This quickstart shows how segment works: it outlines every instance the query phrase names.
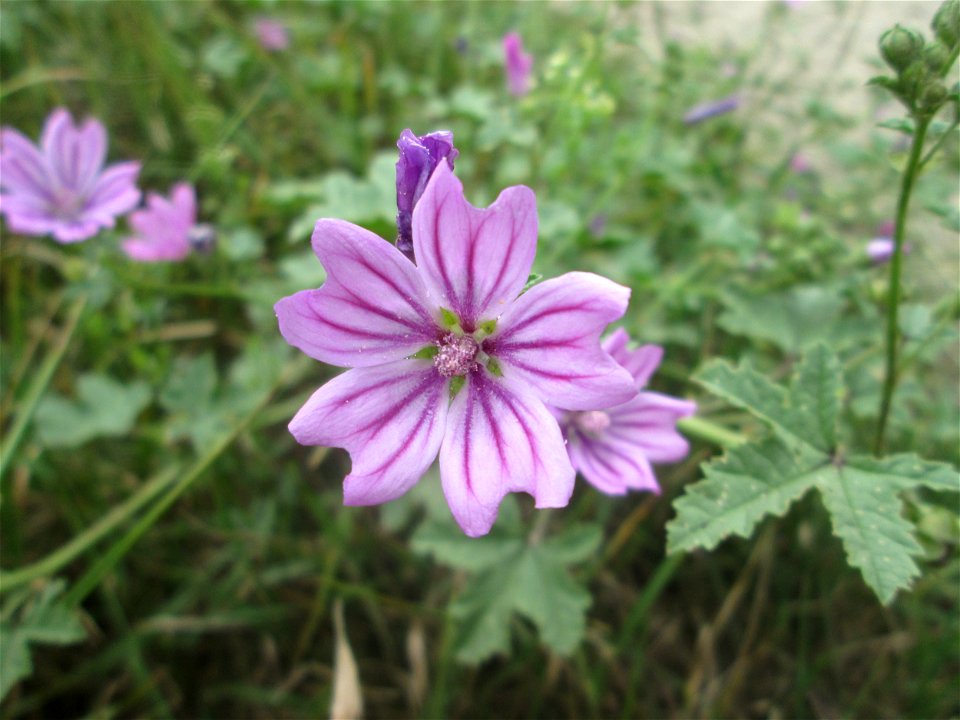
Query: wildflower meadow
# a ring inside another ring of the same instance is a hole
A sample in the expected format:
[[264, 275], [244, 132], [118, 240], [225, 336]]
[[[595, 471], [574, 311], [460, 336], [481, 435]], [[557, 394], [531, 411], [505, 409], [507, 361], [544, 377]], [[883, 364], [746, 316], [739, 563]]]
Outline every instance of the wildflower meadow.
[[0, 3], [0, 716], [7, 718], [951, 718], [960, 714], [960, 2], [708, 2], [66, 1]]

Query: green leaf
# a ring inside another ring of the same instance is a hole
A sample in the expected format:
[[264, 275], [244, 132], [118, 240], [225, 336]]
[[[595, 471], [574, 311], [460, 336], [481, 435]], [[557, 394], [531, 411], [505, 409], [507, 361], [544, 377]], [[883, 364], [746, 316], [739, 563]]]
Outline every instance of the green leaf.
[[20, 680], [30, 676], [33, 670], [29, 648], [30, 643], [64, 645], [80, 641], [86, 636], [82, 625], [74, 612], [58, 603], [57, 599], [64, 589], [64, 581], [56, 580], [45, 585], [38, 595], [18, 594], [7, 601], [3, 610], [4, 621], [0, 625], [0, 700]]
[[88, 374], [80, 377], [77, 383], [77, 400], [72, 400], [55, 395], [45, 398], [38, 407], [35, 418], [40, 439], [47, 447], [76, 447], [96, 437], [125, 435], [131, 430], [138, 415], [150, 401], [151, 393], [146, 383], [138, 381], [125, 385], [109, 377], [96, 374]]
[[[913, 121], [907, 118], [893, 118], [878, 123], [877, 127], [894, 130], [912, 136], [915, 129]], [[876, 82], [875, 84], [887, 87], [885, 83]], [[889, 80], [889, 78], [882, 78], [885, 80]]]
[[815, 478], [813, 474], [824, 462], [820, 458], [809, 458], [802, 464], [793, 451], [777, 438], [770, 438], [763, 442], [744, 445], [731, 450], [727, 456], [704, 466], [705, 479], [687, 487], [685, 494], [674, 502], [677, 517], [668, 524], [668, 552], [673, 553], [700, 547], [710, 550], [730, 534], [748, 538], [758, 523], [767, 515], [781, 515], [813, 486]]
[[841, 539], [850, 565], [860, 570], [864, 579], [882, 601], [888, 603], [899, 589], [908, 587], [919, 572], [913, 558], [923, 551], [913, 534], [915, 528], [901, 515], [902, 505], [897, 493], [921, 485], [940, 491], [960, 491], [960, 479], [954, 469], [944, 464], [924, 461], [914, 455], [897, 455], [885, 458], [846, 456], [837, 451], [836, 427], [842, 394], [842, 370], [836, 356], [824, 345], [816, 345], [803, 358], [788, 389], [776, 385], [749, 368], [734, 368], [721, 361], [708, 364], [697, 379], [713, 392], [768, 423], [774, 436], [735, 448], [727, 456], [704, 466], [705, 480], [688, 487], [684, 495], [675, 502], [676, 517], [668, 526], [668, 548], [671, 553], [699, 547], [710, 549], [730, 534], [748, 537], [764, 516], [784, 514], [792, 503], [812, 488], [819, 490], [836, 535]]
[[820, 341], [852, 340], [841, 323], [841, 318], [844, 302], [840, 294], [818, 286], [800, 286], [778, 293], [765, 293], [754, 296], [744, 296], [725, 293], [723, 299], [725, 309], [718, 319], [719, 325], [729, 332], [771, 342], [785, 352], [798, 352]]
[[455, 653], [458, 660], [467, 663], [478, 663], [493, 654], [509, 651], [509, 624], [516, 613], [524, 616], [536, 625], [544, 642], [557, 652], [568, 653], [575, 649], [583, 634], [585, 626], [585, 612], [590, 603], [590, 594], [568, 574], [567, 565], [587, 558], [595, 551], [601, 540], [601, 529], [596, 526], [576, 526], [532, 545], [524, 535], [515, 502], [508, 498], [501, 507], [501, 516], [490, 535], [476, 539], [467, 538], [457, 526], [447, 519], [429, 518], [413, 536], [412, 545], [417, 552], [432, 554], [439, 561], [475, 573], [450, 607], [451, 615], [458, 621], [455, 636]]

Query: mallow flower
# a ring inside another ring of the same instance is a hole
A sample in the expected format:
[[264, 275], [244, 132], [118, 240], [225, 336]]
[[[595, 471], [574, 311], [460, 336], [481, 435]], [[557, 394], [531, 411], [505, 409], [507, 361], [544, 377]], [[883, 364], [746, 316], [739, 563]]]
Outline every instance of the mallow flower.
[[346, 505], [372, 505], [395, 499], [411, 489], [438, 455], [442, 489], [455, 519], [467, 535], [480, 536], [491, 530], [502, 498], [509, 492], [531, 493], [538, 508], [566, 506], [576, 478], [558, 424], [547, 405], [573, 410], [588, 410], [622, 404], [637, 395], [633, 377], [600, 347], [599, 337], [606, 325], [624, 314], [630, 290], [591, 273], [573, 272], [538, 284], [524, 292], [536, 250], [537, 226], [536, 197], [524, 186], [507, 188], [488, 209], [470, 206], [447, 163], [439, 163], [412, 214], [416, 265], [388, 242], [355, 225], [335, 219], [318, 220], [311, 240], [328, 276], [322, 287], [283, 298], [275, 306], [281, 332], [288, 342], [319, 361], [350, 368], [315, 391], [288, 426], [300, 444], [343, 447], [352, 455], [352, 470], [343, 483]]
[[288, 49], [290, 42], [289, 32], [285, 24], [278, 20], [265, 16], [261, 16], [254, 19], [253, 25], [253, 29], [258, 41], [262, 48], [270, 52], [281, 51]]
[[530, 88], [530, 78], [533, 62], [532, 56], [524, 52], [520, 35], [515, 32], [510, 32], [503, 37], [503, 47], [505, 59], [505, 66], [508, 89], [513, 95], [521, 97], [527, 94]]
[[[642, 391], [625, 403], [605, 409], [574, 412], [556, 411], [567, 445], [567, 449], [573, 466], [585, 479], [602, 492], [619, 496], [630, 490], [660, 491], [651, 463], [677, 462], [688, 453], [689, 445], [675, 427], [677, 420], [695, 414], [696, 403], [649, 391]], [[630, 339], [625, 330], [619, 328], [603, 342], [602, 347], [631, 374], [638, 390], [643, 390], [662, 359], [663, 349], [655, 345], [645, 345], [632, 350], [627, 347]]]
[[396, 167], [396, 193], [398, 210], [397, 219], [398, 233], [396, 245], [410, 260], [415, 260], [414, 254], [412, 226], [413, 210], [422, 195], [431, 176], [438, 164], [445, 160], [452, 171], [458, 152], [453, 144], [453, 133], [449, 131], [438, 131], [419, 136], [415, 135], [410, 129], [404, 129], [398, 140], [399, 157]]
[[104, 167], [107, 149], [107, 133], [102, 124], [91, 117], [78, 126], [65, 108], [57, 108], [46, 120], [38, 147], [14, 128], [4, 127], [0, 133], [0, 209], [12, 231], [37, 236], [51, 234], [60, 243], [72, 243], [90, 238], [103, 228], [114, 227], [116, 217], [126, 213], [138, 204], [141, 192], [135, 187], [141, 163], [123, 162]]
[[172, 188], [169, 199], [153, 192], [147, 195], [147, 208], [131, 213], [128, 222], [137, 235], [125, 239], [121, 245], [124, 252], [134, 260], [146, 262], [183, 260], [192, 250], [206, 251], [212, 243], [212, 228], [205, 224], [197, 224], [197, 208], [194, 188], [189, 183], [179, 183]]

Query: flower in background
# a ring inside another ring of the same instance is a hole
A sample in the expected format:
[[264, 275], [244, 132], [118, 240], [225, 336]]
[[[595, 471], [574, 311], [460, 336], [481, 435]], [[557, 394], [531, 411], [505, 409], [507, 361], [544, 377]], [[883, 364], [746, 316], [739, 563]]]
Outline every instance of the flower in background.
[[719, 100], [702, 103], [691, 108], [682, 118], [685, 125], [693, 125], [703, 121], [726, 113], [731, 112], [739, 107], [741, 100], [739, 95], [733, 95]]
[[343, 486], [346, 505], [376, 505], [402, 496], [418, 481], [439, 454], [441, 485], [453, 515], [468, 536], [486, 535], [495, 521], [501, 500], [509, 492], [531, 493], [538, 508], [566, 506], [573, 489], [575, 474], [565, 451], [559, 425], [545, 403], [571, 410], [587, 410], [621, 404], [637, 394], [631, 375], [600, 347], [599, 336], [606, 325], [624, 314], [630, 290], [594, 274], [573, 272], [538, 284], [523, 293], [536, 251], [537, 217], [534, 192], [523, 186], [508, 188], [486, 209], [475, 208], [465, 200], [462, 186], [445, 162], [438, 165], [413, 213], [413, 238], [418, 264], [413, 264], [394, 246], [366, 230], [341, 220], [320, 219], [311, 242], [328, 275], [323, 287], [282, 298], [275, 306], [281, 332], [288, 342], [319, 361], [351, 368], [317, 390], [291, 421], [289, 429], [300, 444], [344, 447], [354, 462]]
[[[650, 463], [677, 462], [687, 454], [690, 445], [675, 427], [677, 420], [695, 414], [696, 403], [644, 390], [631, 400], [612, 408], [582, 412], [556, 411], [567, 444], [567, 448], [573, 467], [600, 491], [608, 494], [621, 495], [632, 489], [661, 492]], [[642, 390], [662, 360], [663, 348], [653, 345], [645, 345], [633, 350], [626, 349], [630, 338], [623, 329], [618, 329], [603, 342], [603, 348], [632, 375], [638, 390]]]
[[810, 162], [808, 157], [802, 153], [798, 152], [791, 157], [789, 166], [791, 171], [797, 174], [804, 174], [810, 172], [812, 169], [812, 165]]
[[58, 108], [45, 120], [39, 148], [17, 130], [4, 127], [0, 133], [0, 209], [12, 231], [37, 236], [51, 234], [60, 243], [72, 243], [90, 238], [103, 228], [113, 228], [117, 216], [123, 215], [137, 205], [141, 196], [136, 184], [140, 168], [140, 162], [124, 162], [103, 167], [107, 149], [107, 133], [102, 124], [91, 117], [78, 127], [67, 109]]
[[289, 33], [287, 27], [281, 22], [275, 19], [261, 16], [255, 19], [253, 25], [254, 31], [259, 42], [262, 48], [270, 52], [286, 50], [289, 46], [290, 42]]
[[[865, 249], [867, 255], [873, 264], [879, 265], [890, 261], [893, 256], [895, 249], [895, 242], [893, 238], [895, 227], [893, 221], [885, 221], [878, 226], [877, 230], [878, 236], [867, 242]], [[903, 254], [908, 254], [911, 250], [911, 246], [905, 242], [902, 249]]]
[[397, 218], [398, 234], [396, 245], [410, 260], [415, 260], [412, 227], [413, 209], [422, 195], [433, 172], [441, 160], [445, 160], [452, 171], [458, 152], [453, 144], [453, 133], [449, 131], [439, 131], [418, 136], [409, 129], [405, 129], [398, 138], [399, 159], [396, 165], [396, 181], [398, 213]]
[[522, 41], [518, 33], [512, 32], [504, 35], [503, 42], [507, 82], [509, 91], [514, 95], [520, 97], [526, 95], [530, 88], [530, 81], [533, 59], [531, 55], [523, 52]]
[[134, 260], [146, 262], [183, 260], [193, 249], [202, 250], [209, 249], [211, 230], [209, 226], [196, 224], [197, 209], [194, 188], [185, 182], [173, 186], [169, 199], [153, 192], [147, 195], [147, 208], [131, 213], [128, 222], [137, 235], [123, 240], [121, 247], [126, 254]]

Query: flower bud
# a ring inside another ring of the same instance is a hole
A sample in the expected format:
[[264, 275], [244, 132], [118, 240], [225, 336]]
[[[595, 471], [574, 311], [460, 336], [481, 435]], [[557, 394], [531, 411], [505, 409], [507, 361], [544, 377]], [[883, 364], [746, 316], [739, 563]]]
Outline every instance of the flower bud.
[[897, 25], [881, 36], [879, 44], [881, 54], [890, 67], [898, 72], [903, 72], [917, 56], [924, 46], [923, 36], [916, 32]]
[[926, 45], [923, 51], [923, 58], [924, 62], [931, 72], [939, 76], [944, 71], [946, 63], [950, 60], [950, 52], [944, 44], [938, 41], [934, 41]]
[[960, 41], [960, 0], [947, 0], [939, 9], [933, 18], [932, 27], [938, 39], [951, 49], [955, 47]]
[[939, 108], [942, 103], [947, 99], [947, 91], [944, 85], [939, 82], [931, 82], [923, 90], [920, 100], [921, 105], [926, 109], [935, 110]]

